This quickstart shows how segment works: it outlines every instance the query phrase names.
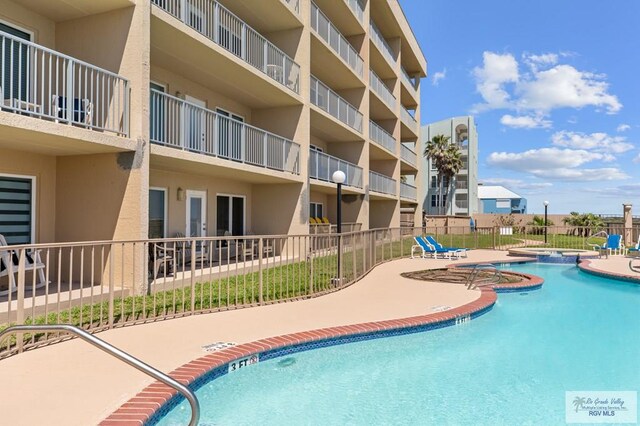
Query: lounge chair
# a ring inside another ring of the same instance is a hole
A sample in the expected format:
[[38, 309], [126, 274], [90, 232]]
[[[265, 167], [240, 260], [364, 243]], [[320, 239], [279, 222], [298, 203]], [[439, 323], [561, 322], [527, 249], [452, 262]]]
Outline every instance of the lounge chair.
[[603, 252], [609, 255], [621, 255], [625, 254], [625, 249], [622, 242], [622, 235], [616, 234], [611, 234], [613, 235], [608, 235], [605, 244], [601, 246], [599, 245], [593, 245], [594, 250], [598, 251], [601, 256]]
[[[16, 274], [18, 273], [19, 265], [19, 254], [14, 250], [8, 249], [8, 244], [4, 236], [0, 233], [0, 277], [4, 276], [8, 276], [8, 290], [0, 291], [0, 295], [4, 295], [17, 290]], [[38, 276], [38, 280], [35, 285], [36, 289], [46, 285], [47, 282], [44, 273], [45, 265], [41, 260], [39, 250], [32, 251], [27, 249], [25, 252], [25, 270], [26, 274], [25, 281], [25, 285], [26, 289], [32, 289], [32, 276], [29, 272], [37, 271]]]
[[446, 247], [443, 246], [439, 243], [437, 241], [434, 237], [428, 235], [425, 237], [428, 243], [435, 248], [443, 250], [449, 250], [447, 251], [457, 252], [459, 256], [464, 257], [466, 258], [468, 249], [464, 248]]
[[640, 233], [638, 239], [638, 240], [635, 246], [632, 247], [627, 250], [629, 255], [637, 256], [640, 255]]
[[435, 248], [428, 244], [424, 237], [420, 236], [418, 237], [414, 237], [414, 239], [417, 244], [412, 246], [411, 251], [411, 258], [415, 258], [415, 251], [419, 252], [421, 258], [426, 258], [430, 256], [435, 259], [439, 254], [444, 258], [451, 258], [455, 253], [446, 250], [442, 250]]
[[309, 220], [310, 224], [317, 224], [316, 219], [314, 217], [310, 217]]

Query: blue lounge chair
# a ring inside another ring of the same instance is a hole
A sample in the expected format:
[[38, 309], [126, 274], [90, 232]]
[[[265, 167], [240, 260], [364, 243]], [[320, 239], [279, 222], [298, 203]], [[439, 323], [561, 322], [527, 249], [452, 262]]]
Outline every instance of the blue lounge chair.
[[457, 253], [458, 257], [462, 256], [463, 257], [467, 257], [467, 253], [468, 249], [464, 248], [445, 247], [443, 246], [439, 243], [437, 241], [434, 237], [430, 236], [426, 236], [425, 238], [430, 245], [437, 249], [444, 250]]
[[593, 245], [594, 250], [597, 250], [601, 255], [604, 251], [608, 255], [624, 254], [625, 250], [622, 241], [622, 236], [618, 234], [607, 235], [607, 239], [604, 245]]
[[415, 258], [414, 254], [416, 250], [422, 253], [419, 257], [426, 258], [430, 255], [434, 258], [437, 258], [437, 255], [441, 255], [443, 258], [446, 257], [451, 258], [451, 252], [434, 248], [428, 244], [424, 237], [420, 236], [418, 237], [414, 237], [414, 239], [417, 244], [412, 246], [411, 251], [411, 258]]

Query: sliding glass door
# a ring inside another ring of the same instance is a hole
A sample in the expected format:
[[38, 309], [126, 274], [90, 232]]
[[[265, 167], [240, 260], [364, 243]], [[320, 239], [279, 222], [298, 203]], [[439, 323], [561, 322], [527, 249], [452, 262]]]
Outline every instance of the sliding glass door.
[[217, 230], [216, 235], [220, 236], [224, 236], [226, 232], [230, 233], [231, 235], [238, 236], [245, 235], [245, 197], [241, 196], [221, 195], [217, 195]]

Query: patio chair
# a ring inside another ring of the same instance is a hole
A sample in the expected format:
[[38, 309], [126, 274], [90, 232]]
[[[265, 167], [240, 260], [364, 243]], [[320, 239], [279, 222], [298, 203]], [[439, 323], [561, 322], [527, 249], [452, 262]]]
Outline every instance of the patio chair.
[[468, 257], [467, 254], [468, 249], [466, 248], [445, 247], [443, 246], [439, 243], [437, 241], [433, 236], [428, 235], [425, 237], [428, 243], [435, 248], [443, 250], [449, 250], [447, 251], [457, 252], [459, 256], [464, 257]]
[[637, 256], [640, 255], [640, 235], [639, 233], [638, 240], [635, 246], [632, 247], [627, 250], [629, 255]]
[[605, 244], [601, 246], [599, 245], [591, 245], [601, 255], [606, 252], [607, 256], [612, 255], [621, 255], [625, 254], [625, 249], [622, 240], [622, 235], [616, 234], [611, 234], [613, 235], [608, 235]]
[[[191, 263], [192, 259], [191, 241], [177, 241], [175, 244], [175, 251], [174, 251], [177, 263], [179, 265]], [[195, 258], [195, 262], [204, 263], [208, 262], [208, 247], [205, 241], [196, 241]], [[184, 233], [178, 232], [174, 236], [181, 239], [186, 238]]]
[[[92, 125], [93, 103], [87, 98], [82, 99], [78, 98], [74, 98], [73, 100], [71, 121], [77, 123], [88, 125]], [[67, 97], [58, 95], [52, 95], [52, 114], [56, 119], [56, 123], [60, 119], [66, 119]]]
[[441, 255], [443, 259], [444, 258], [449, 258], [449, 260], [454, 253], [448, 251], [435, 248], [428, 244], [424, 237], [420, 236], [418, 237], [414, 237], [414, 239], [417, 244], [411, 247], [411, 257], [412, 259], [416, 257], [415, 254], [416, 251], [421, 253], [419, 257], [424, 258], [428, 258], [430, 254], [433, 259], [437, 258], [437, 255]]
[[[4, 276], [8, 276], [8, 286], [7, 290], [0, 291], [0, 295], [4, 295], [17, 290], [16, 274], [18, 273], [19, 265], [19, 255], [16, 251], [6, 248], [9, 246], [4, 236], [0, 233], [0, 277]], [[45, 266], [40, 257], [40, 250], [30, 251], [32, 250], [25, 250], [25, 273], [36, 271], [38, 276], [38, 280], [35, 285], [36, 289], [48, 284], [44, 272]], [[30, 274], [25, 277], [25, 285], [28, 290], [32, 288]]]
[[176, 268], [175, 262], [176, 258], [175, 254], [176, 248], [167, 246], [166, 243], [149, 243], [149, 249], [151, 258], [150, 261], [150, 267], [151, 279], [154, 280], [159, 276], [162, 269], [164, 277], [175, 272]]

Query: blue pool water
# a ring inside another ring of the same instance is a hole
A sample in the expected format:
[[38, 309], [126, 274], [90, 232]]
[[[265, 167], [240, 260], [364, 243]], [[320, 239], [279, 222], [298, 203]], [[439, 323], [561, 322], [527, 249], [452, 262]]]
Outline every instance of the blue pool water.
[[[201, 425], [401, 425], [418, 424], [441, 425], [552, 425], [565, 423], [565, 390], [621, 390], [640, 391], [640, 285], [601, 278], [581, 272], [573, 266], [536, 264], [517, 264], [503, 268], [539, 275], [546, 281], [542, 289], [521, 294], [513, 293], [500, 294], [492, 311], [468, 323], [427, 332], [372, 340], [303, 352], [259, 363], [226, 375], [204, 385], [197, 393], [203, 406]], [[160, 425], [185, 425], [190, 413], [187, 403], [182, 403], [161, 420]]]

